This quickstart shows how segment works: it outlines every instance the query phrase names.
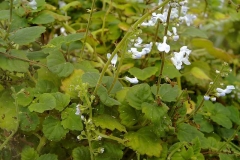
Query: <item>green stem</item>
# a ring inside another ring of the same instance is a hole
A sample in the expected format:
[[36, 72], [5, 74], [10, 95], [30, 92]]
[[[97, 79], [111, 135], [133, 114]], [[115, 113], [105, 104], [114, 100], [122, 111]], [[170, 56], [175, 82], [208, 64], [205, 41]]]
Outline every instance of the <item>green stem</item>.
[[89, 148], [91, 157], [91, 160], [94, 160], [94, 152], [92, 148], [92, 140], [90, 132], [90, 131], [87, 127], [87, 133], [86, 131], [87, 139], [89, 144]]
[[181, 144], [173, 150], [172, 151], [169, 155], [168, 154], [167, 160], [170, 160], [174, 153], [179, 152], [177, 151], [187, 143], [182, 142], [182, 144]]
[[166, 5], [170, 0], [167, 0], [163, 2], [163, 3], [151, 10], [150, 10], [145, 14], [137, 21], [131, 26], [123, 38], [118, 44], [112, 53], [112, 54], [106, 63], [106, 64], [103, 69], [98, 80], [97, 84], [93, 93], [95, 95], [102, 81], [102, 79], [107, 69], [110, 64], [111, 61], [115, 55], [126, 41], [131, 35], [131, 34], [139, 25], [140, 24], [143, 22], [144, 22], [144, 20], [148, 18], [148, 16], [152, 14], [153, 12]]
[[15, 90], [12, 86], [11, 89], [13, 92], [12, 97], [13, 97], [15, 101], [14, 104], [16, 108], [15, 107], [16, 111], [16, 120], [17, 122], [15, 130], [11, 132], [10, 136], [7, 137], [5, 141], [1, 144], [0, 148], [0, 152], [12, 138], [18, 130], [19, 126], [19, 107], [17, 97], [18, 92], [17, 94]]
[[[217, 83], [217, 82], [221, 75], [222, 71], [223, 71], [225, 66], [223, 65], [220, 71], [220, 73], [218, 73], [214, 80], [212, 85], [211, 86], [207, 91], [204, 96], [209, 96], [209, 95], [213, 90], [213, 89], [217, 87], [215, 87]], [[178, 124], [182, 122], [187, 121], [193, 117], [202, 107], [204, 103], [205, 100], [204, 97], [203, 97], [199, 105], [187, 118], [182, 120], [176, 123]]]
[[10, 27], [12, 22], [12, 18], [13, 6], [13, 0], [10, 0], [10, 11], [9, 24], [8, 26], [6, 36], [5, 34], [4, 40], [6, 40], [8, 38], [10, 30]]
[[80, 60], [82, 60], [83, 53], [85, 48], [85, 44], [87, 39], [90, 26], [92, 15], [94, 9], [95, 1], [96, 0], [93, 0], [92, 3], [91, 9], [89, 17], [86, 31], [84, 39], [82, 48], [80, 56]]
[[235, 136], [238, 132], [240, 129], [240, 124], [238, 127], [234, 132], [232, 136], [228, 138], [226, 142], [219, 148], [217, 152], [221, 152], [221, 151], [224, 147], [225, 146], [230, 143]]
[[122, 139], [114, 136], [110, 135], [109, 136], [101, 133], [97, 131], [94, 131], [96, 134], [104, 138], [113, 140], [117, 141], [117, 142], [122, 144], [125, 145], [125, 140]]
[[[101, 32], [101, 38], [103, 39], [105, 28], [106, 20], [107, 16], [111, 10], [112, 8], [112, 0], [111, 3], [110, 2], [109, 7], [103, 19], [102, 29]], [[104, 43], [105, 45], [105, 40]], [[104, 3], [105, 5], [105, 2]]]
[[0, 54], [4, 55], [4, 56], [9, 58], [16, 59], [27, 62], [29, 62], [29, 64], [34, 65], [45, 67], [47, 68], [47, 66], [43, 64], [37, 62], [22, 58], [18, 57], [8, 54], [1, 52], [0, 53]]
[[[161, 83], [162, 76], [165, 60], [165, 52], [162, 52], [161, 55], [161, 65], [160, 72], [158, 78], [157, 86], [156, 99], [159, 98], [159, 95], [158, 95]], [[166, 26], [164, 30], [164, 36], [168, 35], [167, 34], [169, 24], [171, 12], [171, 9], [173, 8], [169, 7], [168, 12], [166, 23]]]
[[126, 51], [126, 45], [125, 43], [124, 49], [123, 49], [119, 63], [117, 67], [117, 71], [115, 72], [114, 79], [108, 91], [108, 93], [110, 93], [114, 86], [118, 78], [121, 67], [123, 62]]
[[169, 116], [172, 117], [173, 117], [175, 109], [176, 109], [177, 105], [181, 99], [182, 95], [183, 97], [184, 92], [187, 92], [187, 90], [185, 90], [181, 92], [180, 97], [179, 95], [177, 100], [171, 109], [169, 113]]
[[35, 136], [39, 138], [39, 143], [36, 149], [37, 152], [40, 153], [41, 153], [42, 148], [45, 146], [47, 140], [45, 136], [41, 137], [39, 134], [35, 133], [34, 134]]

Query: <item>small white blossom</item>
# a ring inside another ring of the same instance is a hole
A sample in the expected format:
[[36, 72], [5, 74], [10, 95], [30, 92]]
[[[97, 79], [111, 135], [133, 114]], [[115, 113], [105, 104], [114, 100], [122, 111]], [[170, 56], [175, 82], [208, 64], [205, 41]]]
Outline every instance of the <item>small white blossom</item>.
[[58, 1], [59, 8], [61, 8], [67, 5], [66, 4], [64, 1], [63, 1]]
[[173, 40], [176, 41], [179, 39], [179, 35], [177, 33], [177, 28], [176, 27], [172, 27], [173, 32], [174, 36], [173, 35]]
[[160, 43], [156, 42], [157, 47], [160, 52], [164, 52], [163, 51], [167, 53], [170, 51], [170, 47], [166, 42], [167, 38], [165, 35], [163, 38], [163, 43]]
[[216, 73], [219, 74], [221, 72], [218, 70], [216, 70]]
[[204, 101], [205, 99], [206, 101], [210, 99], [211, 98], [207, 95], [205, 95], [204, 97]]
[[182, 17], [179, 17], [179, 19], [181, 22], [186, 21], [184, 22], [188, 25], [186, 26], [190, 26], [196, 18], [196, 16], [192, 14], [188, 14]]
[[[114, 67], [115, 67], [117, 62], [118, 56], [119, 55], [115, 54], [111, 61], [111, 63], [113, 66]], [[112, 56], [111, 55], [110, 53], [107, 53], [107, 57], [108, 59]]]
[[184, 6], [182, 6], [181, 9], [182, 14], [186, 15], [187, 11], [188, 11], [188, 7]]
[[67, 35], [66, 31], [64, 27], [61, 27], [60, 30], [61, 34], [63, 34], [64, 36], [68, 36]]
[[80, 104], [79, 103], [76, 107], [76, 112], [75, 113], [76, 115], [80, 115], [81, 113], [79, 108]]
[[218, 97], [225, 96], [227, 94], [231, 93], [233, 89], [234, 91], [235, 87], [233, 85], [229, 85], [225, 88], [227, 89], [216, 88], [217, 94]]
[[214, 101], [212, 102], [216, 101], [216, 97], [211, 97], [211, 101]]
[[100, 141], [102, 138], [103, 137], [99, 136], [96, 138]]
[[37, 4], [36, 0], [31, 0], [33, 1], [29, 2], [29, 6], [34, 10], [38, 9], [37, 8]]
[[192, 51], [188, 49], [187, 46], [184, 46], [180, 48], [180, 52], [174, 52], [174, 57], [171, 58], [172, 61], [176, 68], [179, 70], [181, 69], [183, 63], [187, 65], [190, 65], [191, 64], [188, 59], [191, 52]]
[[104, 153], [104, 148], [101, 148], [99, 152], [102, 153]]
[[141, 47], [141, 45], [143, 41], [139, 36], [135, 41], [137, 42], [133, 45], [136, 47]]
[[126, 76], [123, 78], [131, 83], [136, 84], [139, 82], [137, 78], [135, 77], [136, 78], [131, 78]]

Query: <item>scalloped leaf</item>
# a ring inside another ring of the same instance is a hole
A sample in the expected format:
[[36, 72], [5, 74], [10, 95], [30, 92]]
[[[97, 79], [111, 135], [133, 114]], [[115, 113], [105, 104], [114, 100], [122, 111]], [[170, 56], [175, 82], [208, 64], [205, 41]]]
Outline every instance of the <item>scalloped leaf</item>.
[[56, 105], [55, 109], [59, 111], [61, 111], [69, 104], [70, 100], [70, 96], [62, 93], [60, 92], [56, 92], [58, 93], [53, 93], [51, 94], [55, 97], [56, 101]]
[[77, 160], [84, 159], [86, 160], [91, 159], [90, 154], [89, 148], [87, 147], [82, 146], [80, 147], [74, 148], [72, 152], [72, 154], [73, 160]]
[[[15, 33], [11, 33], [11, 35], [9, 37], [10, 40], [17, 44], [22, 45], [26, 45], [30, 43], [35, 41], [38, 37], [39, 38], [42, 33], [44, 33], [46, 28], [42, 26], [31, 26], [33, 27], [28, 27], [21, 29], [17, 30]], [[26, 35], [27, 33], [27, 37]]]
[[137, 112], [135, 109], [130, 106], [126, 104], [122, 104], [124, 105], [120, 105], [118, 108], [118, 110], [120, 115], [119, 116], [121, 120], [121, 123], [126, 126], [132, 126], [137, 123], [138, 119]]
[[50, 71], [56, 74], [60, 77], [66, 77], [68, 76], [73, 72], [74, 68], [74, 67], [70, 62], [66, 62], [66, 61], [61, 53], [62, 52], [57, 51], [52, 53], [47, 57], [47, 65]]
[[145, 154], [149, 156], [153, 156], [160, 157], [162, 150], [161, 142], [157, 137], [151, 130], [149, 127], [145, 127], [143, 128], [142, 128], [136, 132], [130, 132], [126, 134], [125, 134], [124, 138], [128, 140], [126, 143], [126, 145], [136, 151], [141, 154]]
[[98, 95], [100, 99], [103, 104], [109, 107], [116, 105], [120, 105], [121, 103], [116, 100], [112, 98], [108, 95], [108, 92], [106, 88], [102, 86], [101, 85], [97, 91], [97, 95]]
[[112, 117], [112, 116], [104, 114], [100, 115], [99, 115], [95, 117], [93, 117], [93, 121], [96, 126], [99, 126], [104, 129], [106, 128], [112, 130], [116, 129], [122, 132], [126, 132], [126, 128], [121, 124], [120, 123], [117, 119]]
[[61, 123], [64, 128], [64, 129], [75, 130], [79, 131], [83, 130], [83, 126], [82, 121], [80, 116], [75, 114], [76, 110], [77, 109], [72, 108], [68, 108], [66, 109], [61, 113], [61, 117], [62, 119]]
[[10, 56], [17, 57], [15, 58], [8, 58], [7, 56], [1, 55], [0, 56], [0, 68], [2, 68], [4, 70], [20, 72], [27, 72], [29, 67], [29, 62], [26, 62], [22, 60], [18, 60], [21, 59], [29, 60], [28, 59], [24, 51], [18, 50], [13, 49], [13, 51], [12, 49], [9, 55]]
[[144, 102], [150, 102], [154, 100], [152, 94], [151, 89], [149, 85], [145, 83], [137, 85], [136, 85], [130, 88], [129, 87], [129, 91], [127, 93], [126, 99], [129, 104], [129, 105], [138, 110], [141, 110], [141, 104]]
[[42, 131], [43, 131], [45, 137], [50, 140], [55, 141], [60, 141], [64, 136], [65, 138], [67, 131], [68, 133], [68, 130], [64, 129], [62, 125], [61, 126], [61, 121], [60, 121], [57, 119], [51, 116], [47, 117], [43, 122], [43, 127]]
[[129, 70], [128, 72], [132, 75], [136, 77], [140, 80], [145, 80], [149, 78], [153, 75], [155, 75], [158, 70], [158, 68], [156, 67], [148, 67], [143, 69], [139, 69], [139, 68], [134, 67], [130, 69]]
[[33, 150], [35, 149], [28, 146], [26, 147], [24, 147], [21, 153], [21, 160], [34, 160], [38, 158], [39, 156], [36, 150]]
[[[169, 84], [163, 84], [160, 86], [159, 93], [160, 97], [162, 101], [169, 102], [174, 102], [176, 101], [180, 91], [179, 87], [176, 85], [173, 86]], [[151, 87], [152, 92], [155, 96], [156, 95], [157, 89], [156, 85], [155, 85]]]
[[58, 156], [54, 154], [44, 154], [42, 155], [38, 158], [35, 160], [58, 160]]
[[19, 123], [21, 130], [26, 131], [32, 131], [36, 129], [36, 128], [40, 122], [39, 118], [38, 117], [37, 113], [33, 112], [30, 112], [28, 108], [23, 108], [22, 106], [21, 111], [19, 115], [19, 119], [20, 121]]
[[38, 103], [33, 103], [29, 106], [29, 110], [32, 112], [33, 111], [40, 113], [42, 113], [47, 110], [51, 110], [55, 108], [56, 106], [56, 100], [54, 96], [52, 94], [48, 93], [44, 93], [42, 94], [38, 97], [39, 101]]
[[16, 117], [16, 108], [14, 104], [14, 100], [11, 95], [11, 93], [10, 91], [7, 91], [0, 93], [0, 124], [0, 128], [8, 131], [15, 130], [17, 126]]
[[159, 122], [164, 116], [168, 111], [170, 109], [164, 104], [161, 106], [156, 105], [158, 104], [152, 104], [144, 102], [143, 104], [142, 102], [142, 111], [145, 115], [147, 118], [148, 119], [152, 121], [154, 123]]

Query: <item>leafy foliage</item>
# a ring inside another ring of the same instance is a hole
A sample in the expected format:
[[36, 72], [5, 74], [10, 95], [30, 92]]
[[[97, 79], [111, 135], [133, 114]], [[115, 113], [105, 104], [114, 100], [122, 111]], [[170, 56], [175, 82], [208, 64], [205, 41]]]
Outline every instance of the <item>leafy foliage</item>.
[[0, 159], [45, 160], [69, 159], [100, 160], [113, 160], [130, 159], [163, 160], [204, 159], [237, 160], [240, 156], [239, 138], [240, 134], [240, 116], [239, 111], [240, 85], [239, 80], [240, 76], [239, 45], [240, 39], [239, 26], [240, 18], [239, 7], [240, 1], [188, 1], [178, 0], [174, 2], [170, 0], [160, 1], [156, 0], [146, 1], [135, 0], [129, 1], [113, 1], [109, 0], [87, 1], [51, 1], [41, 0], [21, 1], [5, 0], [0, 2]]

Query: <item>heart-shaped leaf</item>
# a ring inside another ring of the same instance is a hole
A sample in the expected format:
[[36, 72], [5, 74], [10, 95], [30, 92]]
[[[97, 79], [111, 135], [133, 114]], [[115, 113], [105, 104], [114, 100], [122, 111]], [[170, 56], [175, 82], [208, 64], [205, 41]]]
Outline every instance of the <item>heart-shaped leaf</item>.
[[153, 75], [155, 75], [155, 74], [158, 70], [158, 68], [156, 67], [148, 67], [143, 69], [139, 69], [139, 68], [134, 67], [130, 69], [129, 68], [129, 73], [134, 76], [141, 80], [145, 80], [149, 78]]

